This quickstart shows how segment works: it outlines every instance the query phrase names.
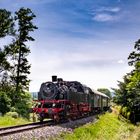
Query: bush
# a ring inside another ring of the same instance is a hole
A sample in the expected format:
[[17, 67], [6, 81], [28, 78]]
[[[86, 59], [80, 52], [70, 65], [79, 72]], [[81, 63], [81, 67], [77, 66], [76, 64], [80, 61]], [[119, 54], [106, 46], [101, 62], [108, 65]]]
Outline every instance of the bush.
[[121, 114], [126, 118], [127, 118], [127, 111], [128, 111], [127, 107], [123, 107], [121, 110]]
[[11, 107], [10, 110], [10, 112], [16, 112], [16, 111], [15, 107]]
[[10, 104], [11, 101], [9, 97], [8, 97], [6, 92], [0, 92], [0, 111], [3, 115], [4, 114], [9, 111], [10, 111], [10, 110], [11, 102]]
[[126, 119], [130, 120], [131, 115], [130, 117], [131, 113], [131, 112], [129, 108], [127, 107], [123, 107], [122, 109], [121, 107], [120, 114], [126, 118]]
[[6, 116], [9, 116], [16, 119], [17, 117], [18, 119], [18, 115], [19, 116], [17, 112], [10, 112], [6, 113]]
[[15, 106], [14, 106], [16, 110], [17, 113], [22, 117], [29, 119], [30, 117], [29, 116], [29, 112], [31, 111], [29, 111], [31, 107], [31, 97], [29, 93], [20, 93], [21, 95], [20, 96], [20, 100], [19, 98], [18, 102], [16, 102]]

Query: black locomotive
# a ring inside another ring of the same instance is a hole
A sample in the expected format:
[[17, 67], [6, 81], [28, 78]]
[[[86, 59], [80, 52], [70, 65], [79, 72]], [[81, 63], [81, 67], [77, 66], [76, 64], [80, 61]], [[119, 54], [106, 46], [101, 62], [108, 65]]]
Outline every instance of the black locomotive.
[[74, 81], [63, 81], [63, 79], [59, 78], [56, 77], [58, 76], [52, 76], [52, 81], [50, 82], [46, 82], [41, 84], [40, 90], [38, 94], [38, 105], [32, 110], [39, 115], [39, 118], [42, 122], [44, 118], [50, 118], [56, 121], [58, 121], [61, 119], [76, 118], [80, 116], [87, 115], [91, 113], [99, 112], [105, 110], [109, 109], [109, 100], [110, 100], [108, 96], [100, 92], [94, 90], [86, 86], [81, 84], [80, 82]]

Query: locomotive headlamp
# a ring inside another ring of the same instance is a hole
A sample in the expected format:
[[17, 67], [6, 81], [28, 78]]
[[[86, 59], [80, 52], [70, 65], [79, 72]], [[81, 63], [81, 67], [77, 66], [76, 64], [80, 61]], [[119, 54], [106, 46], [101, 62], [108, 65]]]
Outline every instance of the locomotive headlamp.
[[54, 103], [53, 102], [52, 107], [55, 107], [57, 105]]

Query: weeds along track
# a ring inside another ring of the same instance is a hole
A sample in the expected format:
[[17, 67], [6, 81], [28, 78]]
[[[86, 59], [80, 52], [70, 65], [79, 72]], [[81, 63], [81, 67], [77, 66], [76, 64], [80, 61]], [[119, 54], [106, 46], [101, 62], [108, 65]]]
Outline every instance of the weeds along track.
[[14, 126], [8, 127], [0, 128], [0, 137], [3, 136], [7, 136], [8, 135], [17, 133], [22, 132], [29, 130], [33, 130], [34, 129], [43, 127], [47, 126], [52, 125], [54, 124], [52, 120], [47, 120], [49, 121], [45, 121], [42, 123], [39, 122], [27, 124]]

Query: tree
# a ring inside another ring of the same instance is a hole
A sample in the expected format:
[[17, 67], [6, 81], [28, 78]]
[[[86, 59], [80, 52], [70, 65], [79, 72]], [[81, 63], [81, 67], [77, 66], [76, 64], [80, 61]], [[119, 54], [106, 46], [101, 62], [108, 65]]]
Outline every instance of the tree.
[[[10, 107], [10, 100], [11, 102], [9, 95], [8, 95], [11, 90], [11, 87], [9, 85], [10, 81], [9, 80], [8, 72], [10, 68], [10, 64], [7, 59], [7, 55], [4, 49], [0, 48], [0, 106], [1, 110], [0, 112], [4, 113], [8, 111]], [[9, 36], [13, 37], [15, 32], [14, 27], [14, 20], [12, 16], [11, 17], [11, 12], [10, 12], [5, 9], [0, 9], [0, 38], [5, 38], [3, 37]]]
[[[30, 72], [30, 68], [31, 66], [28, 61], [27, 58], [30, 52], [29, 46], [26, 44], [30, 41], [35, 41], [33, 40], [35, 39], [30, 36], [30, 32], [32, 32], [37, 28], [32, 22], [35, 16], [32, 11], [28, 8], [20, 8], [16, 13], [15, 11], [15, 16], [12, 17], [10, 12], [6, 11], [5, 9], [0, 11], [0, 38], [5, 37], [9, 35], [12, 35], [12, 42], [8, 45], [4, 46], [4, 50], [0, 48], [0, 70], [1, 74], [0, 81], [0, 92], [1, 96], [0, 97], [0, 109], [2, 106], [5, 111], [6, 112], [2, 112], [5, 113], [10, 110], [9, 106], [15, 108], [15, 109], [20, 115], [25, 116], [25, 111], [27, 117], [27, 111], [30, 105], [29, 106], [30, 96], [24, 91], [28, 89], [29, 83], [28, 75]], [[7, 100], [8, 102], [5, 101]], [[21, 108], [22, 105], [22, 110]]]
[[[0, 38], [2, 38], [9, 35], [13, 36], [15, 32], [14, 27], [14, 23], [12, 15], [11, 17], [11, 12], [8, 11], [4, 9], [0, 9]], [[8, 61], [7, 61], [5, 52], [0, 48], [0, 73], [3, 71], [8, 69], [9, 67], [10, 66]]]
[[18, 29], [16, 31], [16, 37], [10, 45], [5, 47], [6, 52], [8, 53], [11, 58], [13, 63], [12, 66], [12, 77], [11, 75], [12, 80], [15, 85], [16, 89], [16, 93], [18, 94], [18, 92], [23, 91], [28, 89], [29, 84], [30, 80], [28, 79], [27, 75], [30, 74], [30, 70], [29, 72], [31, 66], [28, 62], [27, 57], [30, 52], [29, 46], [28, 48], [27, 46], [27, 42], [30, 41], [34, 41], [34, 37], [33, 39], [29, 34], [30, 32], [35, 31], [33, 30], [38, 28], [32, 23], [33, 18], [36, 17], [33, 13], [29, 8], [25, 9], [26, 8], [21, 8], [19, 11], [15, 12], [15, 21], [16, 21], [18, 25]]
[[13, 35], [14, 33], [14, 27], [13, 29], [14, 25], [13, 18], [11, 15], [11, 12], [8, 11], [4, 9], [0, 9], [0, 38], [3, 37], [5, 37], [7, 35]]
[[33, 39], [29, 34], [29, 32], [34, 31], [34, 29], [38, 29], [37, 28], [32, 22], [33, 18], [36, 17], [30, 9], [28, 8], [26, 9], [22, 8], [17, 12], [16, 13], [15, 20], [18, 21], [18, 25], [19, 25], [17, 37], [16, 43], [16, 47], [18, 47], [18, 58], [17, 69], [16, 74], [17, 72], [16, 79], [16, 91], [18, 91], [19, 85], [20, 84], [22, 84], [23, 85], [25, 89], [27, 89], [29, 84], [29, 81], [27, 77], [27, 74], [29, 74], [30, 65], [28, 63], [27, 56], [30, 52], [30, 49], [26, 46], [25, 42], [30, 41], [34, 41], [34, 37]]
[[130, 75], [128, 74], [123, 77], [123, 81], [118, 81], [118, 87], [120, 88], [116, 89], [115, 88], [113, 89], [115, 93], [115, 97], [113, 98], [115, 103], [116, 103], [123, 106], [127, 106], [128, 102], [127, 97], [128, 99], [128, 93], [127, 86], [130, 81], [130, 77], [129, 79]]
[[129, 62], [127, 63], [131, 66], [136, 66], [134, 65], [138, 62], [140, 62], [140, 38], [139, 40], [135, 42], [134, 49], [135, 50], [131, 52], [128, 57]]
[[122, 105], [123, 106], [127, 107], [130, 111], [134, 111], [136, 107], [140, 106], [140, 39], [135, 43], [134, 47], [134, 51], [133, 51], [129, 54], [128, 61], [129, 61], [128, 63], [129, 65], [134, 67], [134, 69], [129, 73], [124, 76], [124, 81], [119, 83], [118, 85], [119, 89], [114, 89], [116, 96], [114, 97], [114, 101], [117, 103]]
[[132, 99], [131, 100], [133, 104], [134, 105], [139, 103], [140, 101], [140, 39], [137, 41], [136, 42], [134, 46], [134, 51], [131, 52], [128, 58], [129, 62], [127, 63], [131, 66], [134, 66], [134, 70], [131, 73], [130, 82], [127, 86], [128, 91], [129, 95], [130, 93], [132, 94], [134, 98]]
[[0, 73], [4, 71], [9, 69], [10, 65], [11, 64], [7, 61], [6, 57], [6, 53], [5, 55], [4, 51], [2, 51], [1, 47], [0, 50]]
[[130, 81], [127, 85], [128, 94], [131, 95], [131, 99], [130, 99], [132, 106], [132, 107], [137, 104], [140, 104], [140, 62], [136, 62], [135, 67], [135, 68], [132, 72], [131, 76], [130, 77]]
[[110, 90], [106, 88], [100, 88], [96, 90], [105, 94], [111, 98], [112, 98]]

